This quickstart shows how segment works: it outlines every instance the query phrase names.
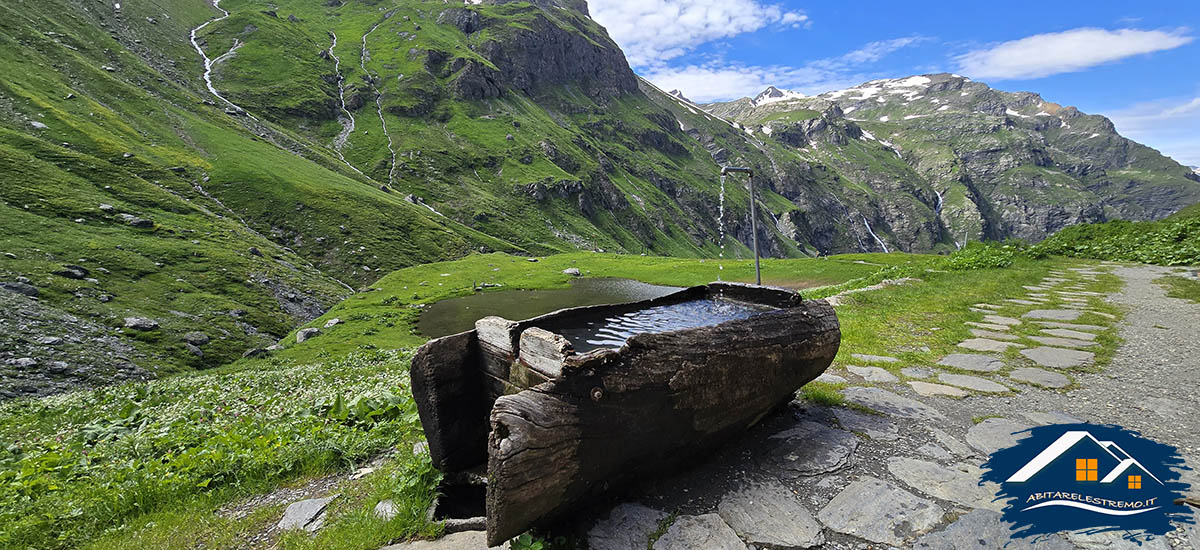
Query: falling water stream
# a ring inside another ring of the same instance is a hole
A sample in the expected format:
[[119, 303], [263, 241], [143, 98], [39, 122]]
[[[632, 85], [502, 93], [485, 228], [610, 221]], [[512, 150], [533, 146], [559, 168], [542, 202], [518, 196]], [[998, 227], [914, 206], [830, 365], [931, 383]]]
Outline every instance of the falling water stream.
[[882, 239], [874, 232], [865, 216], [863, 216], [864, 225], [871, 236], [872, 236], [882, 249], [885, 254], [890, 252], [888, 248]]
[[719, 245], [720, 247], [718, 269], [719, 267], [718, 277], [718, 281], [722, 281], [721, 274], [723, 270], [723, 264], [725, 245], [725, 232], [724, 223], [726, 184], [726, 174], [721, 174], [720, 179], [719, 220], [718, 218], [719, 232]]
[[392, 138], [388, 129], [382, 104], [382, 93], [375, 84], [375, 78], [367, 68], [366, 63], [370, 56], [367, 41], [368, 37], [396, 12], [394, 10], [384, 15], [383, 19], [378, 22], [362, 36], [362, 49], [360, 61], [360, 65], [375, 95], [377, 111], [388, 146], [391, 157], [391, 162], [388, 173], [388, 185], [394, 185], [394, 172], [397, 160], [397, 155]]
[[202, 56], [204, 64], [203, 79], [207, 88], [212, 95], [240, 113], [244, 113], [250, 118], [257, 121], [258, 119], [249, 114], [245, 109], [235, 104], [221, 95], [212, 82], [212, 72], [216, 63], [229, 57], [241, 46], [241, 42], [235, 39], [229, 51], [215, 59], [210, 59], [198, 42], [197, 36], [199, 32], [211, 24], [224, 20], [230, 16], [230, 12], [220, 7], [220, 0], [212, 0], [211, 5], [216, 9], [222, 12], [221, 16], [209, 20], [190, 31], [190, 41], [196, 51]]
[[332, 42], [328, 52], [329, 56], [335, 61], [335, 70], [339, 95], [340, 108], [345, 117], [339, 115], [338, 120], [342, 126], [342, 130], [333, 142], [333, 148], [340, 160], [357, 173], [362, 174], [362, 172], [345, 158], [342, 151], [346, 144], [349, 137], [353, 132], [356, 126], [356, 122], [352, 113], [348, 110], [345, 99], [344, 77], [340, 69], [340, 59], [335, 52], [338, 41], [337, 34], [333, 30], [329, 31]]

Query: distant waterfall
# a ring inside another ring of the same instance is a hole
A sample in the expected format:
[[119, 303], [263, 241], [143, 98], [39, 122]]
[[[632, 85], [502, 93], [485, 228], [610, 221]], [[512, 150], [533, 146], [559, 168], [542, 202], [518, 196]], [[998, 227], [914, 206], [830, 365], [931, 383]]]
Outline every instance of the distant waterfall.
[[875, 240], [882, 249], [885, 254], [890, 252], [888, 248], [882, 239], [874, 232], [869, 223], [867, 219], [864, 214], [863, 219], [864, 225], [869, 233]]

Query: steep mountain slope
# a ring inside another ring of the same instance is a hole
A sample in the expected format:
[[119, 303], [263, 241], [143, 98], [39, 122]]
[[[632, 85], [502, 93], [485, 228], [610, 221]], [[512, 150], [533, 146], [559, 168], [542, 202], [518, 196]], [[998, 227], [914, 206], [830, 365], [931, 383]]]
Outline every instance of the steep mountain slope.
[[930, 208], [905, 210], [906, 216], [886, 208], [877, 226], [901, 249], [927, 249], [923, 234], [936, 233], [939, 224], [954, 242], [1013, 237], [1037, 241], [1070, 224], [1111, 219], [1158, 220], [1200, 199], [1200, 179], [1184, 167], [1149, 148], [1119, 136], [1109, 120], [1043, 100], [1037, 94], [1001, 92], [958, 75], [940, 74], [870, 82], [848, 89], [806, 98], [771, 88], [757, 98], [704, 106], [711, 112], [745, 126], [747, 130], [788, 146], [792, 156], [830, 166], [850, 180], [863, 184], [876, 193], [876, 201], [888, 201], [884, 195], [906, 192]]

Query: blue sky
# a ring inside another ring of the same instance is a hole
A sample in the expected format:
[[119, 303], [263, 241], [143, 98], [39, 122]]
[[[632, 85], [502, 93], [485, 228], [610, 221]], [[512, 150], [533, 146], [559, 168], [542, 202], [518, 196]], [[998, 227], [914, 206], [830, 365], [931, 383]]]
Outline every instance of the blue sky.
[[1185, 164], [1200, 166], [1200, 0], [1152, 1], [970, 2], [837, 2], [738, 0], [589, 0], [592, 16], [608, 29], [638, 73], [666, 90], [680, 89], [691, 99], [702, 102], [753, 96], [769, 84], [810, 94], [850, 87], [872, 79], [936, 72], [959, 73], [1005, 91], [1033, 91], [1052, 101], [1112, 118], [1121, 134], [1151, 146]]

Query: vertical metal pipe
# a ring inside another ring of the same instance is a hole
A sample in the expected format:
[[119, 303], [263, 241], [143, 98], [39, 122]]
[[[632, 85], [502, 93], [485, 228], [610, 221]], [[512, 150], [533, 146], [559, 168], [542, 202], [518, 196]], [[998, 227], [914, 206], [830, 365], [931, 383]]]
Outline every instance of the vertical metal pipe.
[[755, 260], [756, 284], [761, 285], [761, 273], [756, 221], [757, 221], [754, 178], [752, 173], [748, 178], [749, 183], [750, 199], [751, 226], [752, 230], [752, 242]]

